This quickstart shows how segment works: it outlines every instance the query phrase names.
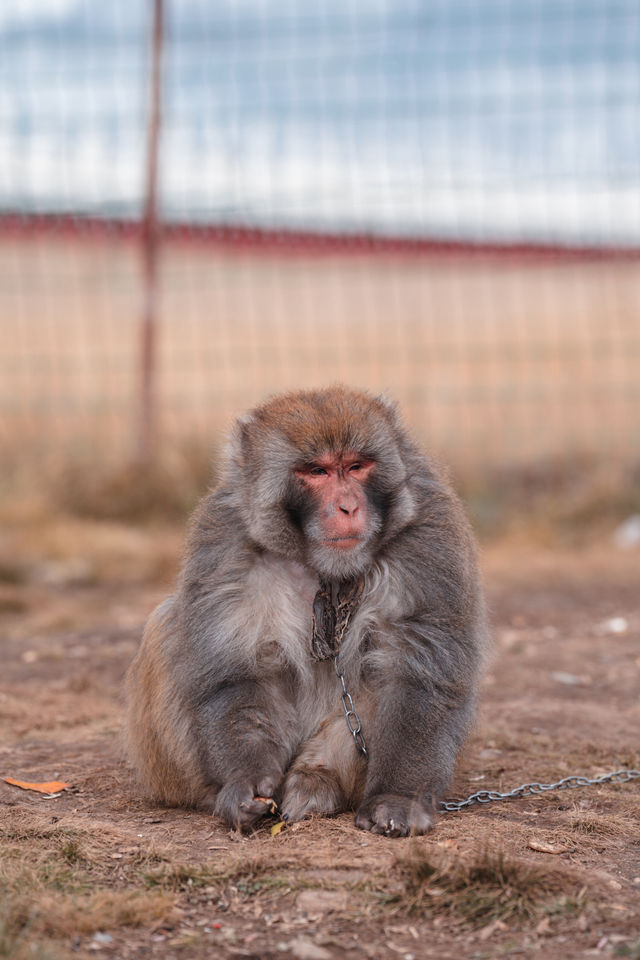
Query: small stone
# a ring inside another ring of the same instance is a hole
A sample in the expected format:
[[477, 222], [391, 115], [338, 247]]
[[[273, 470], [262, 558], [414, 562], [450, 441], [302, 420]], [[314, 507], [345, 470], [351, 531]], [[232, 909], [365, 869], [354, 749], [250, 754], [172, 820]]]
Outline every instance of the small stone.
[[112, 943], [113, 939], [112, 935], [102, 932], [96, 932], [93, 936], [92, 940], [96, 943], [105, 944]]
[[562, 671], [555, 671], [551, 673], [551, 678], [557, 682], [566, 685], [578, 685], [582, 682], [580, 677], [570, 673]]
[[278, 949], [282, 951], [287, 951], [298, 960], [332, 960], [330, 952], [312, 941], [305, 938], [298, 938], [287, 943], [278, 943]]
[[626, 618], [622, 616], [615, 616], [602, 621], [597, 624], [594, 629], [594, 633], [598, 636], [623, 635], [628, 631], [628, 622]]
[[346, 909], [347, 905], [347, 896], [345, 891], [335, 891], [316, 889], [318, 890], [306, 890], [300, 893], [297, 898], [296, 903], [298, 910], [310, 914], [322, 914], [335, 911], [340, 911]]
[[614, 533], [614, 540], [617, 546], [622, 549], [631, 549], [640, 545], [640, 514], [635, 514], [630, 516], [621, 524], [617, 528]]

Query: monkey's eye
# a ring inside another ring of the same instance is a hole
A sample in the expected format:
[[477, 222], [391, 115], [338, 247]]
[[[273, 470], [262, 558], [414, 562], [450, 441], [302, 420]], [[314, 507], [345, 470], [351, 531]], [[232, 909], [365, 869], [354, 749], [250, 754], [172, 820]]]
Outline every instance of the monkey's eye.
[[349, 472], [352, 472], [361, 470], [362, 465], [359, 463], [355, 463], [349, 466]]
[[309, 470], [309, 474], [313, 476], [326, 476], [329, 474], [325, 468], [315, 465], [317, 466], [312, 466]]

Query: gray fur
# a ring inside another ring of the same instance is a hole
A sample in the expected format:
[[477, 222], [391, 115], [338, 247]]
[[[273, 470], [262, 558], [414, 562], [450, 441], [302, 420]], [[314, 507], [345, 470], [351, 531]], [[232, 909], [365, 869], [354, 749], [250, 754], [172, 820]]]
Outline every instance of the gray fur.
[[[221, 484], [202, 502], [191, 523], [184, 565], [174, 596], [153, 614], [128, 677], [130, 757], [148, 794], [169, 803], [206, 805], [239, 829], [250, 827], [266, 808], [255, 796], [276, 796], [291, 819], [353, 807], [357, 826], [392, 835], [423, 832], [433, 824], [436, 805], [450, 783], [458, 753], [472, 721], [486, 636], [484, 608], [471, 533], [459, 502], [440, 471], [417, 450], [389, 402], [339, 387], [271, 400], [237, 423]], [[297, 527], [290, 508], [293, 468], [329, 449], [355, 450], [376, 460], [371, 526], [366, 541], [346, 555], [319, 543], [312, 510]], [[364, 594], [339, 656], [364, 729], [370, 759], [365, 767], [347, 730], [332, 662], [316, 663], [311, 656], [311, 612], [320, 576], [338, 580], [364, 575]]]

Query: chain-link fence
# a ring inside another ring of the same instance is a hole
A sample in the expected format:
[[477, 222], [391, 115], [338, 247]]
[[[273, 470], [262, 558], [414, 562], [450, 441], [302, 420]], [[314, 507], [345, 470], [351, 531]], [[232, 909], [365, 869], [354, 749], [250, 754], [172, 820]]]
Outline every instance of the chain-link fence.
[[[155, 448], [167, 457], [194, 441], [212, 445], [235, 413], [271, 392], [340, 380], [395, 396], [424, 442], [441, 457], [480, 473], [505, 468], [564, 471], [571, 462], [634, 467], [640, 460], [640, 58], [640, 10], [634, 0], [351, 0], [345, 2], [123, 0], [98, 6], [85, 0], [22, 3], [5, 0], [0, 17], [0, 444], [9, 463], [57, 464], [76, 458], [123, 460], [139, 449], [141, 408], [147, 390]], [[160, 67], [157, 209], [162, 228], [150, 230], [150, 112], [154, 15], [164, 14], [157, 55]], [[153, 348], [144, 357], [144, 318], [153, 326]]]

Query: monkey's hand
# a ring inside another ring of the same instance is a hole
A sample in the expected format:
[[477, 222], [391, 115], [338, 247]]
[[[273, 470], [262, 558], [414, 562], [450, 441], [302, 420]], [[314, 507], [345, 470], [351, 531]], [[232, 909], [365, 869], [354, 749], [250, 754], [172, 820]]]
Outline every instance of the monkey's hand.
[[434, 826], [436, 816], [419, 799], [391, 793], [376, 794], [362, 803], [355, 816], [356, 827], [378, 834], [382, 834], [392, 837], [424, 834]]
[[237, 830], [244, 831], [249, 830], [260, 818], [273, 811], [273, 805], [268, 802], [273, 796], [278, 785], [279, 777], [267, 775], [252, 779], [235, 780], [227, 782], [220, 790], [216, 798], [214, 809], [214, 813], [222, 818], [231, 826]]
[[283, 816], [291, 822], [297, 821], [316, 814], [328, 816], [345, 808], [345, 797], [335, 775], [325, 767], [318, 765], [311, 768], [292, 769], [286, 778], [282, 806]]

